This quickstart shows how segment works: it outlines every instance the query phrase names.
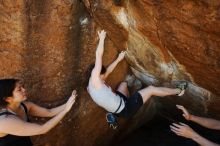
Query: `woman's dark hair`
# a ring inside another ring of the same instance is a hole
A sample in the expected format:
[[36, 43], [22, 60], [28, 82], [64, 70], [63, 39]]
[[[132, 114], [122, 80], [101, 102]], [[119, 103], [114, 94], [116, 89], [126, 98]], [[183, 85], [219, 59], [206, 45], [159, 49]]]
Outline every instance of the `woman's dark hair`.
[[[84, 87], [86, 88], [88, 85], [91, 74], [93, 69], [94, 69], [95, 65], [94, 63], [92, 64], [90, 64], [85, 74], [85, 78]], [[102, 64], [101, 74], [104, 74], [106, 71], [105, 65], [104, 67]]]
[[20, 81], [17, 79], [1, 79], [0, 82], [0, 107], [6, 107], [7, 105], [7, 101], [6, 103], [5, 98], [9, 97], [13, 95], [13, 92], [16, 86], [16, 83]]

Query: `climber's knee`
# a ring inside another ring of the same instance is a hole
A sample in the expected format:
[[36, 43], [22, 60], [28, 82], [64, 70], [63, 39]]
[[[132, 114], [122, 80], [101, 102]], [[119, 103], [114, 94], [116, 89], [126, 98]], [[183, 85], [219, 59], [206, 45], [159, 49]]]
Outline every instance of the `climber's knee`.
[[144, 103], [149, 100], [152, 95], [155, 95], [153, 94], [157, 91], [155, 91], [157, 88], [151, 85], [143, 89], [138, 91], [142, 97], [144, 102]]

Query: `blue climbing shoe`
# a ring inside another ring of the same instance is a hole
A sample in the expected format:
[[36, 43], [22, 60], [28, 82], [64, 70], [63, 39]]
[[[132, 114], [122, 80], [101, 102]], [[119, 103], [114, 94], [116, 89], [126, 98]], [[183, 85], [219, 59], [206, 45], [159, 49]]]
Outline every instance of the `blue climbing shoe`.
[[107, 113], [106, 116], [107, 123], [109, 124], [110, 128], [116, 129], [118, 126], [117, 117], [112, 113]]

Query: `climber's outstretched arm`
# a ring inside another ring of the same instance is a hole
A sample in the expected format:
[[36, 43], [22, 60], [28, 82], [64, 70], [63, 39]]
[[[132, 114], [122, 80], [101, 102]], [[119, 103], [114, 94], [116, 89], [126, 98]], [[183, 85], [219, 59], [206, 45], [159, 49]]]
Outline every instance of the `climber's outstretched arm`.
[[125, 51], [122, 51], [118, 56], [116, 60], [111, 64], [109, 65], [107, 69], [105, 74], [104, 75], [104, 81], [109, 75], [115, 68], [120, 61], [124, 59], [125, 53]]
[[102, 32], [98, 31], [99, 41], [99, 43], [96, 50], [96, 57], [95, 66], [93, 70], [92, 69], [91, 78], [92, 82], [94, 86], [99, 86], [101, 81], [100, 79], [100, 75], [102, 67], [102, 58], [104, 50], [104, 41], [106, 36], [106, 32], [104, 30], [100, 31]]

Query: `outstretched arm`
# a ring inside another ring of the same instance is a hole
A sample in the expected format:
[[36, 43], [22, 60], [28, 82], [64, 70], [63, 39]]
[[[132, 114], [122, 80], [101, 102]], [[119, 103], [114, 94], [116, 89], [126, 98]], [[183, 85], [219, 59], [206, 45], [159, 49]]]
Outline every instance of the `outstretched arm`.
[[26, 106], [27, 105], [29, 112], [30, 115], [40, 117], [52, 117], [58, 114], [62, 111], [64, 110], [66, 103], [57, 107], [53, 108], [50, 109], [39, 106], [31, 102], [25, 102]]
[[[30, 115], [40, 117], [52, 117], [58, 114], [64, 110], [66, 106], [67, 103], [64, 104], [54, 108], [48, 109], [37, 105], [31, 102], [25, 102], [25, 104], [27, 107]], [[76, 94], [76, 90], [75, 91], [74, 89], [73, 94]]]
[[214, 119], [202, 117], [196, 116], [189, 113], [183, 106], [179, 105], [177, 105], [177, 108], [183, 111], [183, 116], [184, 116], [186, 120], [192, 121], [207, 128], [218, 130], [220, 130], [220, 121]]
[[207, 128], [218, 130], [220, 130], [220, 121], [214, 119], [202, 117], [198, 117], [198, 116], [191, 115], [191, 116], [190, 120], [199, 124]]
[[19, 118], [16, 117], [11, 115], [8, 116], [3, 119], [0, 120], [0, 133], [4, 133], [13, 135], [22, 136], [30, 136], [44, 134], [46, 133], [58, 124], [59, 122], [70, 110], [75, 101], [75, 97], [78, 96], [74, 93], [69, 99], [63, 111], [58, 114], [43, 125], [27, 122], [24, 121]]
[[105, 74], [104, 75], [104, 80], [108, 77], [110, 73], [114, 70], [118, 63], [124, 59], [125, 53], [123, 50], [118, 56], [116, 60], [111, 64], [109, 65], [107, 69]]
[[106, 36], [106, 32], [103, 30], [100, 32], [98, 32], [99, 38], [99, 43], [96, 50], [96, 57], [95, 66], [92, 72], [91, 77], [92, 82], [95, 87], [97, 87], [101, 84], [99, 84], [101, 80], [100, 79], [100, 75], [102, 67], [102, 58], [104, 50], [104, 41]]
[[220, 146], [220, 145], [210, 141], [207, 139], [203, 137], [197, 133], [191, 128], [187, 125], [183, 123], [177, 124], [174, 123], [170, 126], [171, 130], [172, 131], [179, 136], [186, 137], [184, 138], [189, 138], [193, 140], [199, 144], [199, 145], [204, 146]]
[[209, 139], [207, 139], [203, 137], [198, 134], [198, 135], [195, 136], [191, 139], [193, 140], [199, 144], [199, 145], [204, 146], [220, 146], [220, 145], [208, 140]]

